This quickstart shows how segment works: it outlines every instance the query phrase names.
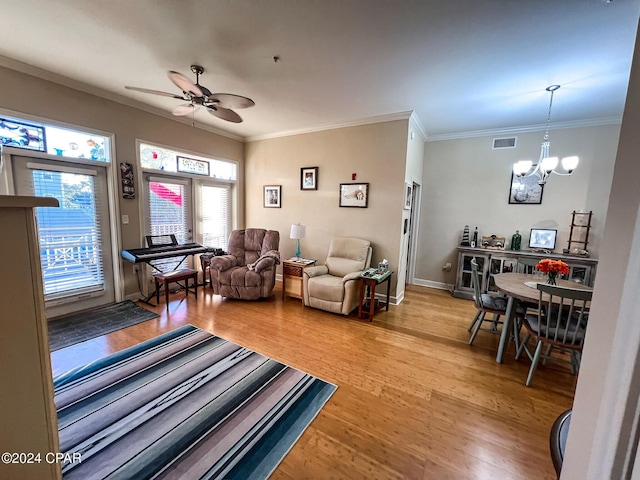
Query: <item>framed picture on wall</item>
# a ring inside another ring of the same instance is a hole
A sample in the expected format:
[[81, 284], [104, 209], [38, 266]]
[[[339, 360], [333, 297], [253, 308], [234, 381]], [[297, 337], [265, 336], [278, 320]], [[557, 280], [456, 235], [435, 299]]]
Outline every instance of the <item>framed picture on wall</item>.
[[405, 182], [405, 194], [404, 205], [404, 209], [411, 209], [412, 204], [412, 200], [413, 184]]
[[509, 204], [541, 204], [542, 200], [543, 188], [545, 186], [538, 184], [538, 177], [534, 175], [530, 177], [518, 178], [512, 172], [511, 177], [511, 184], [509, 196]]
[[306, 168], [301, 168], [300, 187], [301, 190], [318, 190], [318, 167], [304, 167]]
[[281, 185], [264, 185], [264, 208], [281, 208]]
[[340, 192], [339, 207], [346, 207], [367, 208], [368, 204], [368, 197], [369, 183], [342, 183], [340, 186]]

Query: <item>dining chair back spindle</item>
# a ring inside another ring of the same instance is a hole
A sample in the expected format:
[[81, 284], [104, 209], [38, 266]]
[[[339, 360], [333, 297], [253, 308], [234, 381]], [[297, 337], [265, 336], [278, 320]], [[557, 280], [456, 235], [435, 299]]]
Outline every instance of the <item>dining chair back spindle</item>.
[[[525, 385], [530, 386], [540, 358], [543, 358], [543, 364], [548, 360], [563, 361], [562, 357], [552, 354], [558, 352], [568, 355], [572, 373], [576, 374], [579, 368], [581, 354], [585, 337], [588, 318], [588, 308], [592, 295], [592, 291], [538, 283], [537, 287], [539, 294], [538, 311], [534, 314], [526, 314], [523, 322], [527, 332], [517, 350], [516, 359], [520, 357], [524, 351], [532, 361]], [[535, 339], [536, 343], [535, 352], [530, 350], [528, 343], [531, 338]], [[546, 344], [546, 352], [541, 351]]]
[[[500, 316], [505, 314], [507, 302], [505, 298], [482, 293], [478, 269], [478, 263], [474, 257], [471, 261], [471, 279], [474, 292], [473, 296], [477, 312], [468, 329], [469, 331], [473, 330], [468, 343], [472, 345], [479, 331], [484, 331], [500, 335], [501, 331], [497, 328], [504, 323], [500, 320]], [[487, 313], [494, 315], [490, 320], [484, 318]], [[485, 321], [491, 324], [487, 327], [482, 327]]]
[[535, 270], [535, 267], [540, 260], [537, 258], [530, 258], [525, 257], [517, 259], [517, 264], [516, 269], [518, 273], [533, 274]]

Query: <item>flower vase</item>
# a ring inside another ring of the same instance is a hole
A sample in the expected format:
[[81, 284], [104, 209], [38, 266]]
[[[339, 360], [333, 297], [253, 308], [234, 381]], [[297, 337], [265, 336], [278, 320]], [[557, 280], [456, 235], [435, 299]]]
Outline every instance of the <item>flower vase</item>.
[[550, 285], [557, 285], [556, 278], [557, 280], [557, 272], [556, 272], [551, 271], [547, 273], [547, 281], [546, 283]]

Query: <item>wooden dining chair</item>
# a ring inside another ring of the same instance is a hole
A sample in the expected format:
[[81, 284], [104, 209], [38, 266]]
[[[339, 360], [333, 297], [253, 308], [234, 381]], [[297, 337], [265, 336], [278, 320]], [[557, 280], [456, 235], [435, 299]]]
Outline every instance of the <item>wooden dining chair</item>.
[[[468, 330], [473, 330], [468, 343], [472, 345], [479, 331], [484, 331], [500, 335], [501, 331], [497, 328], [504, 323], [499, 318], [504, 315], [506, 311], [507, 300], [505, 298], [482, 293], [482, 289], [480, 283], [478, 269], [478, 264], [475, 258], [471, 259], [471, 278], [474, 291], [473, 297], [477, 312]], [[486, 313], [492, 314], [492, 319], [485, 319]], [[483, 327], [483, 322], [489, 322], [489, 327]]]
[[[540, 358], [543, 358], [543, 363], [548, 360], [569, 362], [572, 374], [576, 374], [579, 368], [581, 355], [588, 319], [588, 304], [592, 296], [592, 291], [564, 287], [538, 283], [539, 297], [537, 313], [525, 315], [522, 322], [527, 332], [517, 349], [516, 361], [524, 351], [532, 361], [525, 385], [530, 386]], [[532, 337], [537, 342], [533, 353], [527, 344]], [[553, 354], [556, 352], [569, 355], [568, 360]], [[550, 347], [543, 353], [543, 346]]]

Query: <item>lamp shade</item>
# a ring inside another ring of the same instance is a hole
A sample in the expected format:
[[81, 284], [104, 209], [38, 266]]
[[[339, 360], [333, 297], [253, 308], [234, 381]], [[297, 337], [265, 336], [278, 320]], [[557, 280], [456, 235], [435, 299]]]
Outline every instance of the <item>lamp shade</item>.
[[304, 239], [306, 234], [306, 226], [299, 224], [293, 224], [291, 227], [290, 234], [290, 238], [293, 239]]
[[579, 157], [577, 156], [570, 156], [568, 157], [564, 157], [562, 160], [562, 164], [563, 168], [569, 172], [572, 172], [577, 166], [579, 162]]

